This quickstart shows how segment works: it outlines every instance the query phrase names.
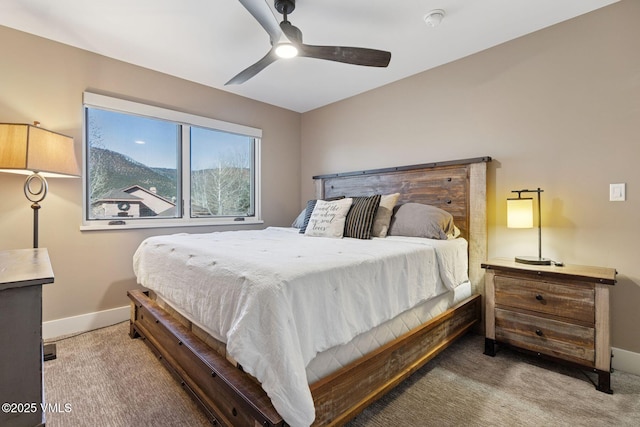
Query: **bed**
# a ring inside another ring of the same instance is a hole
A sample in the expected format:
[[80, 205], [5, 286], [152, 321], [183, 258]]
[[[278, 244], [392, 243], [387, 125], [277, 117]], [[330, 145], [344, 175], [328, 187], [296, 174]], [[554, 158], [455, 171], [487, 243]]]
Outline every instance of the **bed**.
[[[394, 237], [364, 241], [356, 239], [310, 239], [286, 229], [158, 237], [146, 242], [148, 270], [137, 268], [140, 282], [155, 292], [129, 291], [132, 304], [130, 336], [142, 337], [184, 387], [203, 407], [215, 425], [341, 425], [417, 369], [480, 321], [481, 263], [486, 257], [486, 164], [491, 158], [483, 158], [320, 176], [315, 177], [317, 199], [399, 193], [398, 205], [425, 204], [441, 208], [452, 214], [461, 238], [425, 244], [419, 239]], [[198, 307], [212, 296], [195, 285], [207, 280], [193, 271], [223, 271], [220, 287], [226, 294], [215, 302], [218, 307], [230, 306], [242, 315], [216, 317], [218, 323], [207, 323], [200, 315], [207, 310]], [[351, 314], [359, 294], [347, 295], [348, 283], [363, 281], [367, 287], [376, 287], [372, 277], [387, 274], [387, 286], [379, 285], [385, 305], [372, 300], [363, 325], [354, 323]], [[412, 257], [429, 260], [441, 271], [461, 253], [468, 268], [464, 273], [433, 274], [432, 286], [415, 293], [407, 283], [430, 275], [411, 264], [401, 269]], [[251, 303], [248, 294], [235, 293], [233, 282], [246, 282], [258, 277], [275, 285]], [[246, 258], [239, 262], [241, 273], [223, 274], [231, 269], [223, 261], [235, 251], [242, 255], [245, 241], [254, 248], [251, 254], [256, 271], [243, 271]], [[315, 292], [314, 301], [329, 301], [331, 292], [340, 296], [331, 301], [338, 307], [305, 303], [297, 292], [303, 285]], [[331, 284], [325, 296], [315, 282], [297, 281], [302, 276]], [[351, 264], [369, 266], [357, 271], [340, 264], [343, 258], [355, 258]], [[298, 259], [313, 254], [328, 262], [298, 263]], [[272, 247], [281, 263], [262, 257]], [[279, 397], [280, 390], [294, 387], [293, 397]], [[390, 272], [405, 271], [401, 280], [389, 280]], [[359, 339], [358, 355], [346, 348]], [[312, 246], [298, 247], [291, 253], [285, 249], [298, 243]], [[208, 248], [201, 253], [191, 245], [195, 242]], [[323, 322], [317, 319], [325, 312], [335, 313]], [[209, 253], [216, 247], [225, 247], [227, 253]], [[284, 299], [296, 302], [284, 307], [278, 305]], [[188, 292], [175, 283], [186, 280]], [[333, 267], [315, 271], [322, 263]], [[375, 252], [384, 259], [371, 261]], [[328, 257], [336, 250], [342, 258]], [[185, 300], [187, 293], [200, 297]], [[381, 270], [367, 277], [371, 268]], [[184, 244], [187, 252], [175, 251]], [[387, 337], [370, 339], [376, 333]], [[167, 270], [154, 276], [164, 266]]]

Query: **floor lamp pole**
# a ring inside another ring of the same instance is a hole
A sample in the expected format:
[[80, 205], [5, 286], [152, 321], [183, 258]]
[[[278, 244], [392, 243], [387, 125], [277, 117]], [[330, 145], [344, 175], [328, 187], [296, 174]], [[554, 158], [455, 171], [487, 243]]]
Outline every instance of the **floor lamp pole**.
[[28, 176], [24, 185], [24, 193], [27, 199], [32, 202], [31, 207], [33, 211], [33, 247], [38, 249], [38, 224], [39, 218], [38, 214], [41, 207], [39, 203], [40, 202], [45, 199], [48, 191], [48, 184], [44, 176], [41, 175], [37, 172], [34, 173]]
[[[48, 191], [48, 184], [45, 178], [37, 172], [35, 172], [26, 179], [24, 187], [24, 193], [28, 200], [32, 202], [31, 207], [33, 211], [33, 248], [38, 248], [39, 222], [39, 211], [41, 207], [39, 203], [40, 202], [45, 199]], [[46, 361], [56, 359], [56, 345], [54, 342], [49, 344], [43, 345], [43, 360]], [[38, 185], [33, 185], [34, 181], [36, 181]]]
[[38, 214], [41, 207], [38, 202], [34, 202], [31, 206], [33, 210], [33, 248], [38, 248], [38, 226], [39, 216]]

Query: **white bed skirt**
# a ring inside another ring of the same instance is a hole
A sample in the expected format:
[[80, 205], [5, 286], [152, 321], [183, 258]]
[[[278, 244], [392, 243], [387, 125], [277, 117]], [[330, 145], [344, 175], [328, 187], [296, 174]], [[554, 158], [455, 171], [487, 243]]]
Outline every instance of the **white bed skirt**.
[[[318, 354], [306, 367], [307, 380], [310, 385], [370, 352], [397, 338], [449, 309], [458, 303], [471, 296], [471, 282], [465, 282], [452, 291], [448, 291], [422, 303], [417, 306], [374, 328], [357, 336], [348, 343], [333, 347]], [[171, 312], [177, 312], [183, 319], [183, 323], [188, 322], [195, 326], [194, 333], [231, 361], [229, 362], [235, 363], [225, 352], [223, 343], [214, 338], [212, 334], [206, 328], [184, 315], [182, 311], [163, 300], [158, 295], [154, 295], [160, 305]]]
[[422, 303], [417, 306], [374, 328], [357, 336], [348, 343], [333, 347], [320, 353], [310, 362], [306, 368], [308, 382], [311, 384], [370, 352], [397, 338], [447, 310], [459, 302], [471, 296], [471, 287], [470, 282], [465, 282], [454, 290], [439, 295]]

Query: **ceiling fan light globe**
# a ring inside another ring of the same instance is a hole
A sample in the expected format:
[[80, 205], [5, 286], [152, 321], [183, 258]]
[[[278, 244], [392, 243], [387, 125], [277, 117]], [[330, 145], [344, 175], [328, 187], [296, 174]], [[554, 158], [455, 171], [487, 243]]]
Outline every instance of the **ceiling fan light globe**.
[[278, 57], [286, 59], [288, 58], [292, 58], [298, 55], [298, 50], [293, 44], [287, 43], [281, 43], [276, 47], [275, 52]]

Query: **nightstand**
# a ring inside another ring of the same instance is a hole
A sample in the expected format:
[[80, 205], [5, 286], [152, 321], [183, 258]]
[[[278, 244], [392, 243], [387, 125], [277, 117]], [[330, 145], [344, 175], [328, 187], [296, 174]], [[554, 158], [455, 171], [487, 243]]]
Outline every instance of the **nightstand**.
[[616, 283], [616, 269], [574, 265], [556, 266], [529, 265], [516, 262], [512, 259], [492, 259], [481, 265], [486, 270], [485, 281], [486, 325], [485, 354], [495, 357], [496, 343], [502, 343], [542, 356], [590, 370], [598, 374], [597, 390], [607, 393], [612, 393], [610, 386], [611, 359], [610, 328], [609, 288]]
[[44, 425], [45, 419], [41, 405], [44, 401], [43, 396], [42, 315], [42, 285], [55, 282], [51, 267], [47, 249], [0, 250], [0, 402], [3, 406], [0, 416], [0, 426], [23, 427], [40, 426]]

